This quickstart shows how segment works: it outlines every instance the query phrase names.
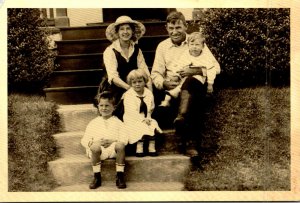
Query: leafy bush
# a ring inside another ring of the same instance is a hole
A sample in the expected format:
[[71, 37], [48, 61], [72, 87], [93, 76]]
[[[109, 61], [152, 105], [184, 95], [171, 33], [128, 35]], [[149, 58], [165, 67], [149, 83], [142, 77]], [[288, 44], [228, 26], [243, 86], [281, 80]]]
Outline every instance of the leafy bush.
[[43, 97], [33, 96], [28, 96], [16, 94], [11, 94], [8, 98], [8, 154], [9, 184], [9, 191], [46, 191], [55, 186], [55, 181], [48, 172], [47, 167], [47, 162], [54, 159], [56, 156], [56, 145], [52, 135], [60, 131], [60, 124], [59, 115], [57, 111], [57, 105], [49, 102], [45, 102]]
[[8, 87], [10, 91], [33, 92], [37, 92], [41, 90], [52, 72], [54, 68], [54, 54], [48, 48], [49, 42], [47, 39], [47, 31], [40, 29], [46, 26], [45, 21], [40, 16], [40, 9], [16, 8], [9, 8], [8, 11]]
[[229, 8], [227, 9], [208, 9], [203, 12], [202, 18], [197, 22], [204, 31], [207, 36], [207, 44], [220, 63], [222, 70], [222, 80], [220, 84], [240, 87], [262, 85], [289, 85], [290, 79], [290, 9], [263, 9], [255, 8], [243, 9]]

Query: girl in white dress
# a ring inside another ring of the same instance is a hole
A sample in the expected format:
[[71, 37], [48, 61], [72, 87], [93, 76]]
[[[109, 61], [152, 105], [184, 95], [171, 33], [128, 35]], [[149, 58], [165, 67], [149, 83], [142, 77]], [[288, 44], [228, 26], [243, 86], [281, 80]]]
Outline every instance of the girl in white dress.
[[143, 148], [145, 138], [149, 138], [148, 155], [153, 156], [158, 156], [155, 147], [155, 137], [154, 137], [156, 133], [163, 133], [159, 126], [156, 120], [152, 119], [151, 115], [154, 109], [154, 97], [152, 93], [149, 89], [145, 87], [148, 81], [148, 75], [141, 69], [137, 69], [130, 72], [127, 77], [127, 83], [132, 87], [126, 91], [123, 96], [124, 108], [124, 112], [123, 119], [128, 135], [130, 144], [137, 143], [136, 152], [136, 156], [141, 157], [145, 155]]

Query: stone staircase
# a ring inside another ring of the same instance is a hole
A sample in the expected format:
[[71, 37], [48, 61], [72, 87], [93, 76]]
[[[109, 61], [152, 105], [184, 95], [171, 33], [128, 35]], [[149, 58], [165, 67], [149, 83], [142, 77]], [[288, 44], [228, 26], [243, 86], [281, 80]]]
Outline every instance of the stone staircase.
[[[103, 58], [103, 52], [110, 43], [105, 37], [105, 30], [108, 24], [106, 23], [95, 23], [80, 27], [67, 27], [59, 28], [62, 38], [62, 40], [56, 42], [58, 55], [55, 62], [60, 66], [52, 75], [49, 84], [44, 90], [46, 96], [46, 100], [55, 102], [60, 105], [59, 111], [64, 128], [64, 132], [54, 135], [59, 151], [59, 159], [49, 162], [49, 169], [60, 186], [53, 191], [94, 191], [88, 189], [88, 184], [92, 180], [93, 176], [91, 165], [89, 160], [85, 155], [84, 149], [80, 144], [80, 140], [89, 121], [97, 116], [97, 112], [92, 103], [94, 97], [101, 79], [104, 73]], [[175, 135], [174, 130], [164, 130], [164, 134], [158, 138], [158, 148], [159, 156], [138, 158], [133, 156], [126, 156], [126, 173], [127, 187], [124, 191], [178, 191], [184, 189], [184, 176], [188, 172], [190, 164], [189, 158], [180, 154], [177, 147], [178, 139]], [[153, 63], [156, 48], [159, 42], [167, 38], [167, 33], [165, 29], [165, 22], [156, 20], [143, 22], [146, 28], [146, 34], [139, 41], [139, 45], [144, 55], [148, 67], [151, 68]], [[118, 190], [115, 185], [115, 160], [106, 160], [103, 165], [102, 173], [103, 185], [95, 191], [112, 191]], [[188, 32], [196, 31], [199, 28], [190, 26]]]
[[[84, 104], [82, 105], [60, 105], [59, 111], [65, 132], [53, 135], [56, 141], [59, 153], [59, 158], [48, 163], [49, 169], [60, 186], [53, 191], [94, 191], [88, 188], [89, 182], [94, 178], [90, 161], [85, 155], [85, 150], [80, 144], [80, 140], [84, 133], [85, 127], [90, 120], [97, 116], [97, 110], [90, 104]], [[125, 176], [127, 184], [125, 191], [177, 191], [184, 190], [184, 178], [188, 171], [190, 166], [190, 161], [188, 157], [179, 154], [178, 147], [178, 137], [174, 135], [174, 130], [164, 130], [164, 133], [158, 139], [157, 149], [159, 153], [159, 157], [150, 157], [148, 156], [140, 158], [133, 156], [126, 156]], [[120, 191], [115, 185], [115, 159], [104, 160], [102, 167], [102, 176], [103, 184], [96, 191]]]

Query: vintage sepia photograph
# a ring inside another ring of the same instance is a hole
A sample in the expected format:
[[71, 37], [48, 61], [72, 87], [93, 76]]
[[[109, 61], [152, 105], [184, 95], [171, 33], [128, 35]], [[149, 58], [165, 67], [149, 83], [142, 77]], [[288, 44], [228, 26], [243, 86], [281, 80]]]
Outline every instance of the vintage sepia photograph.
[[[294, 171], [293, 157], [299, 157], [299, 152], [293, 153], [295, 140], [292, 128], [292, 106], [295, 88], [292, 84], [291, 23], [292, 8], [288, 6], [212, 7], [195, 5], [188, 7], [168, 8], [163, 6], [145, 8], [115, 7], [62, 7], [56, 8], [31, 6], [13, 7], [7, 6], [0, 8], [6, 16], [6, 46], [5, 56], [7, 63], [6, 113], [7, 125], [5, 146], [7, 173], [4, 173], [7, 196], [24, 193], [29, 202], [31, 197], [39, 199], [39, 194], [45, 193], [48, 197], [47, 201], [126, 201], [131, 200], [166, 201], [234, 200], [238, 199], [253, 200], [299, 200], [299, 180]], [[227, 197], [221, 200], [221, 194]], [[12, 201], [6, 198], [0, 201]], [[18, 198], [13, 201], [25, 201]]]

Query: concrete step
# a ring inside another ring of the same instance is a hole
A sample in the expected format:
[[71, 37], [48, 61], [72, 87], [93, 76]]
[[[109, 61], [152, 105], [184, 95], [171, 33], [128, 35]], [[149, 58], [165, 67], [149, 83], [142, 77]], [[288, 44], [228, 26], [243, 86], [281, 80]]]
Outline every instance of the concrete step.
[[62, 105], [75, 105], [88, 104], [93, 102], [93, 99], [97, 92], [98, 86], [99, 85], [95, 86], [87, 86], [67, 87], [61, 87], [45, 88], [43, 89], [45, 93], [46, 97], [46, 101], [52, 101]]
[[[68, 27], [59, 28], [62, 35], [62, 40], [66, 40], [87, 39], [97, 39], [106, 38], [105, 33], [107, 26], [111, 23], [91, 23], [87, 25], [89, 26]], [[165, 27], [166, 23], [165, 21], [161, 21], [155, 20], [153, 21], [139, 21], [143, 23], [146, 28], [146, 32], [144, 36], [165, 35], [163, 34], [168, 35]], [[191, 20], [186, 22], [189, 24], [187, 32], [190, 33], [194, 31], [198, 31], [199, 30], [198, 25], [194, 25]]]
[[51, 76], [51, 81], [49, 85], [50, 88], [55, 87], [67, 87], [88, 86], [98, 86], [100, 83], [101, 79], [104, 75], [104, 70], [102, 69], [87, 69], [85, 70], [70, 70], [58, 71], [54, 71]]
[[[85, 131], [87, 124], [94, 118], [99, 115], [98, 114], [97, 109], [94, 107], [92, 103], [87, 104], [67, 105], [59, 105], [58, 112], [62, 121], [63, 128], [63, 132], [80, 131]], [[167, 130], [174, 127], [171, 120], [168, 124], [169, 125], [163, 124], [161, 126], [162, 128]], [[159, 114], [163, 115], [173, 115], [170, 109], [166, 109]], [[95, 93], [93, 97], [94, 97], [96, 93]], [[167, 116], [164, 118], [168, 118]], [[97, 91], [96, 89], [95, 92]], [[170, 119], [172, 118], [171, 116]]]
[[[71, 70], [75, 70], [96, 69], [104, 69], [103, 57], [103, 53], [92, 53], [88, 54], [78, 54], [58, 55], [56, 58], [56, 64], [59, 64], [58, 70], [57, 68], [56, 71]], [[155, 55], [155, 50], [151, 50], [153, 51], [143, 51], [143, 53], [146, 63], [150, 69], [152, 67]]]
[[[58, 149], [60, 157], [66, 157], [69, 155], [84, 154], [85, 150], [83, 146], [81, 145], [80, 141], [84, 134], [84, 131], [73, 131], [75, 132], [70, 132], [60, 133], [53, 135], [55, 139]], [[175, 134], [174, 130], [164, 130], [163, 134], [157, 137], [156, 147], [160, 155], [163, 154], [174, 154], [179, 153], [178, 145], [179, 141], [179, 137], [175, 135]], [[131, 153], [133, 156], [134, 150], [134, 146], [130, 147], [133, 149]]]
[[[83, 39], [81, 40], [70, 40], [56, 41], [58, 53], [59, 55], [80, 54], [101, 53], [112, 43], [106, 39]], [[155, 51], [159, 43], [168, 37], [167, 35], [160, 35], [158, 36], [146, 36], [141, 38], [138, 43], [142, 51]]]
[[[100, 24], [96, 24], [87, 26], [72, 27], [68, 27], [60, 28], [61, 33], [62, 35], [62, 39], [65, 40], [87, 39], [97, 39], [106, 38], [105, 32], [107, 27], [110, 23], [98, 23]], [[143, 22], [146, 28], [146, 31], [145, 36], [149, 36], [167, 34], [167, 32], [165, 28], [165, 22], [159, 21], [152, 21], [150, 22]]]
[[[87, 124], [98, 115], [97, 109], [92, 105], [94, 104], [88, 103], [90, 104], [72, 105], [60, 105], [58, 109], [62, 123], [64, 131], [68, 132], [71, 131], [85, 131]], [[94, 97], [96, 95], [97, 89], [96, 89], [94, 93]]]
[[[184, 177], [188, 171], [190, 166], [190, 158], [182, 155], [162, 155], [155, 157], [144, 157], [140, 158], [136, 157], [126, 157], [125, 177], [126, 181], [139, 182], [183, 182]], [[48, 167], [59, 185], [72, 185], [76, 184], [87, 183], [92, 180], [93, 174], [90, 160], [84, 155], [69, 155], [69, 156], [57, 159], [48, 163]], [[115, 167], [115, 159], [104, 160], [102, 167], [102, 181], [114, 181], [116, 172]]]
[[103, 57], [102, 53], [92, 53], [90, 54], [84, 54], [64, 55], [60, 55], [56, 56], [55, 63], [60, 65], [59, 66], [57, 70], [56, 68], [57, 71], [68, 70], [75, 70], [94, 69], [100, 69], [102, 66], [103, 61]]
[[184, 184], [180, 182], [126, 182], [127, 187], [124, 189], [118, 189], [114, 181], [103, 181], [101, 187], [92, 190], [88, 188], [89, 182], [85, 184], [80, 184], [65, 186], [61, 186], [54, 189], [53, 192], [89, 192], [110, 191], [116, 191], [120, 192], [125, 191], [123, 192], [130, 191], [183, 191], [184, 189]]
[[[94, 118], [98, 116], [98, 114], [97, 109], [93, 106], [92, 102], [88, 104], [66, 105], [59, 105], [58, 112], [59, 112], [62, 123], [63, 128], [63, 132], [84, 131], [85, 131], [87, 124]], [[168, 130], [174, 128], [172, 127], [173, 125], [171, 120], [168, 124], [161, 125], [162, 128]], [[171, 115], [172, 113], [170, 109], [166, 109], [159, 114], [163, 115]], [[93, 98], [96, 95], [94, 94]], [[164, 118], [168, 118], [167, 116]], [[170, 119], [172, 118], [171, 116]]]

